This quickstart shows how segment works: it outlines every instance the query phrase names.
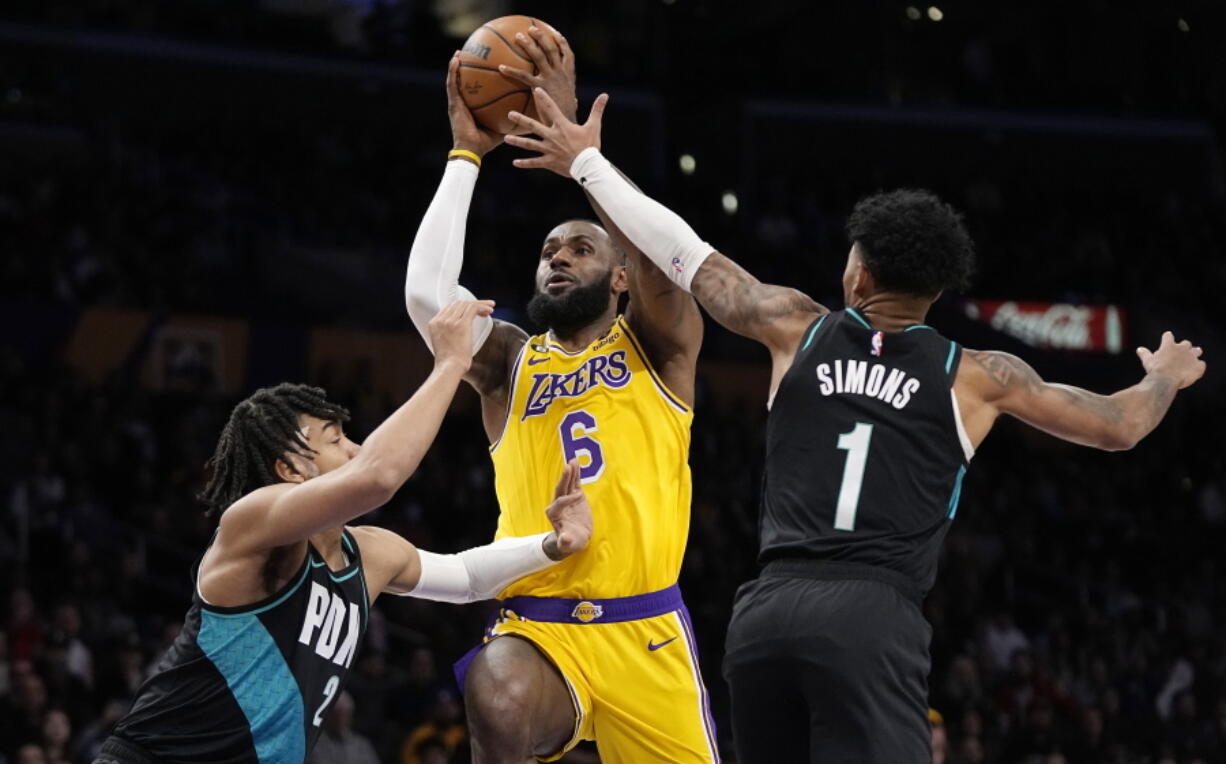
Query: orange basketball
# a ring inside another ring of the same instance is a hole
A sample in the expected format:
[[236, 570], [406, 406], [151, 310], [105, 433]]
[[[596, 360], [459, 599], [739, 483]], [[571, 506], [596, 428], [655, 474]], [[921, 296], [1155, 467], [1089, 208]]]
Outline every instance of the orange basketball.
[[501, 64], [538, 73], [535, 65], [515, 41], [515, 34], [522, 33], [527, 37], [529, 27], [534, 25], [551, 33], [553, 28], [538, 19], [520, 15], [510, 15], [491, 20], [473, 32], [461, 49], [459, 79], [460, 90], [463, 98], [476, 119], [482, 126], [501, 134], [521, 132], [506, 116], [509, 111], [515, 110], [535, 118], [536, 112], [530, 89], [519, 81], [503, 76], [497, 68]]

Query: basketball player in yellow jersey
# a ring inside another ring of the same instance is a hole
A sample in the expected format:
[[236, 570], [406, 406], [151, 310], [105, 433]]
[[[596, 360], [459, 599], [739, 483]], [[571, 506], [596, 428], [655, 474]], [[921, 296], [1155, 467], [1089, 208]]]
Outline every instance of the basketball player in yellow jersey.
[[[690, 622], [676, 585], [688, 533], [691, 489], [688, 454], [696, 359], [703, 328], [695, 302], [611, 230], [587, 221], [567, 221], [548, 232], [539, 251], [522, 256], [535, 260], [535, 294], [527, 309], [534, 323], [549, 330], [533, 337], [510, 323], [485, 318], [473, 326], [477, 351], [467, 380], [480, 393], [500, 504], [498, 537], [542, 531], [538, 508], [552, 496], [552, 478], [571, 457], [579, 460], [583, 487], [593, 509], [594, 532], [587, 551], [547, 574], [531, 576], [502, 592], [502, 607], [463, 678], [475, 762], [555, 761], [581, 739], [594, 739], [605, 764], [719, 761]], [[483, 156], [503, 139], [476, 127], [456, 88], [458, 60], [452, 59], [447, 90], [454, 145], [441, 184], [422, 222], [409, 259], [405, 301], [419, 331], [442, 306], [468, 294], [459, 284], [467, 210]], [[565, 40], [537, 29], [517, 41], [540, 74], [502, 70], [530, 87], [545, 87], [573, 118], [576, 106], [573, 59]], [[618, 316], [619, 297], [629, 291], [629, 308]]]

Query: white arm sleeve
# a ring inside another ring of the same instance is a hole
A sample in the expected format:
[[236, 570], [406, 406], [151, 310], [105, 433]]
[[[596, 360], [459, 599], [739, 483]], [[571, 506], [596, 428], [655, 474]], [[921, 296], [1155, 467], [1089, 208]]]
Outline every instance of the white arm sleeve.
[[467, 550], [455, 555], [444, 555], [418, 550], [421, 569], [419, 581], [414, 589], [402, 595], [453, 603], [464, 603], [493, 598], [515, 580], [544, 569], [555, 563], [544, 553], [543, 544], [548, 532], [532, 536], [504, 538], [487, 545]]
[[595, 147], [589, 147], [577, 155], [569, 172], [591, 195], [609, 217], [636, 247], [676, 283], [688, 292], [694, 275], [714, 249], [707, 243], [678, 215], [633, 187]]
[[[479, 168], [467, 161], [455, 160], [447, 163], [442, 180], [422, 220], [410, 252], [405, 285], [406, 308], [413, 323], [429, 347], [430, 343], [428, 323], [443, 307], [455, 301], [475, 299], [472, 293], [458, 284], [463, 257], [466, 220]], [[474, 352], [480, 349], [494, 327], [491, 317], [480, 316], [474, 319]]]

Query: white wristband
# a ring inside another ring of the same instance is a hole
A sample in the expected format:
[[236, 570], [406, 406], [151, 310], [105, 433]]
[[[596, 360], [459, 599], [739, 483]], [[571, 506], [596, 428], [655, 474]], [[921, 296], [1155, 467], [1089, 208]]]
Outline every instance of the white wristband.
[[677, 284], [688, 292], [694, 276], [702, 264], [714, 251], [684, 220], [666, 207], [634, 188], [595, 147], [589, 147], [578, 154], [572, 162], [570, 173], [584, 188], [637, 248]]

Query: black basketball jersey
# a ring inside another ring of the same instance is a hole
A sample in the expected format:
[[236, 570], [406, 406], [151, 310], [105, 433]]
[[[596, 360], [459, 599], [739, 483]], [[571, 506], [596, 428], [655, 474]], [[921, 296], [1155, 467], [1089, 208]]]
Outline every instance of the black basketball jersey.
[[795, 358], [778, 387], [768, 417], [766, 461], [760, 520], [761, 562], [794, 557], [871, 565], [899, 572], [921, 592], [928, 592], [934, 580], [940, 545], [957, 508], [962, 483], [972, 452], [955, 407], [952, 386], [961, 356], [959, 346], [923, 324], [893, 333], [876, 332], [860, 313], [850, 308], [818, 318], [804, 335]]
[[369, 603], [358, 544], [347, 530], [341, 538], [350, 563], [340, 571], [332, 571], [312, 545], [290, 584], [259, 603], [240, 608], [215, 607], [202, 601], [197, 589], [180, 635], [139, 690], [131, 710], [117, 724], [114, 735], [140, 748], [161, 762], [271, 762], [301, 764], [320, 733], [323, 716], [344, 685], [368, 622]]

